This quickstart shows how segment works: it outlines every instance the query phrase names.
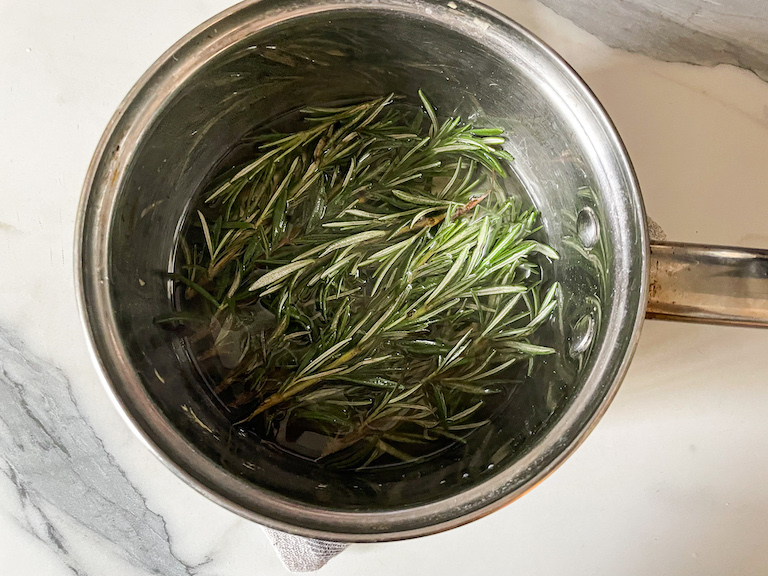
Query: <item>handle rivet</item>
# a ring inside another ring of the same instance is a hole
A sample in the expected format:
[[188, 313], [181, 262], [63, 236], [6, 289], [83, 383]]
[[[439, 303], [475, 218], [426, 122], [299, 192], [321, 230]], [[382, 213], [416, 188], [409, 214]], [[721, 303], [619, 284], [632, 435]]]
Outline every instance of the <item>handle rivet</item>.
[[594, 211], [589, 207], [584, 207], [578, 214], [576, 223], [577, 227], [577, 237], [584, 248], [589, 249], [595, 246], [599, 238], [599, 225], [597, 217]]

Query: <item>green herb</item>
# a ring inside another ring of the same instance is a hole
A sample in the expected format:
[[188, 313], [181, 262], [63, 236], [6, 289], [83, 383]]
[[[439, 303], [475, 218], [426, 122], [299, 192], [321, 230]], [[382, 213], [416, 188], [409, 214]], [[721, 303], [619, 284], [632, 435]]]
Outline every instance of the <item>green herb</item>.
[[251, 427], [270, 440], [312, 432], [323, 441], [304, 452], [339, 467], [368, 467], [379, 460], [414, 461], [465, 437], [486, 423], [496, 396], [537, 357], [554, 351], [528, 340], [556, 307], [558, 284], [544, 288], [538, 255], [553, 259], [558, 254], [534, 238], [538, 214], [508, 196], [502, 185], [510, 155], [502, 149], [501, 128], [475, 128], [455, 117], [443, 121], [421, 91], [422, 110], [402, 104], [392, 95], [348, 106], [302, 109], [302, 126], [297, 131], [260, 136], [256, 156], [220, 175], [208, 190], [181, 246], [185, 261], [175, 279], [184, 288], [182, 305], [207, 319], [191, 339], [207, 348], [197, 359], [219, 366], [217, 393], [235, 412], [236, 425]]

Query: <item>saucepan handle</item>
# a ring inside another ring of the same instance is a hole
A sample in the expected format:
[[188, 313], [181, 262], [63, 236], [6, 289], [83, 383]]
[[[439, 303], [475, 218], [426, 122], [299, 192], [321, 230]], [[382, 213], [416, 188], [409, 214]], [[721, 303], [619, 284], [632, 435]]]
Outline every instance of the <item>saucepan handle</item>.
[[647, 318], [653, 318], [703, 323], [748, 326], [768, 328], [768, 250], [749, 249], [669, 242], [652, 242], [650, 249], [650, 285]]

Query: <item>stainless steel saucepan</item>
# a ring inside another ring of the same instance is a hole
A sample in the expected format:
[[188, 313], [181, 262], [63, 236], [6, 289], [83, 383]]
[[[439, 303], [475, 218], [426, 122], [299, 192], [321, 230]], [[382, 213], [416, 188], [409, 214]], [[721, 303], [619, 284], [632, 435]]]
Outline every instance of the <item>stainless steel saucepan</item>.
[[[513, 501], [546, 477], [580, 444], [606, 410], [627, 369], [645, 316], [768, 327], [768, 252], [650, 242], [637, 180], [621, 141], [603, 108], [577, 74], [554, 52], [522, 27], [477, 3], [458, 0], [263, 0], [240, 3], [194, 30], [164, 54], [138, 82], [115, 113], [97, 149], [84, 186], [77, 243], [77, 271], [83, 316], [100, 369], [122, 413], [159, 458], [185, 481], [221, 505], [264, 525], [306, 536], [343, 541], [379, 541], [425, 535], [467, 523]], [[549, 327], [559, 353], [538, 363], [535, 373], [511, 394], [499, 416], [466, 443], [425, 463], [361, 472], [337, 472], [272, 450], [252, 436], [238, 434], [205, 389], [177, 337], [152, 321], [171, 308], [168, 277], [178, 234], [193, 197], [216, 164], [251, 129], [303, 105], [394, 93], [415, 96], [421, 87], [444, 115], [454, 114], [506, 128], [514, 161], [514, 187], [541, 211], [544, 234], [561, 255], [551, 273], [564, 286], [558, 312]]]

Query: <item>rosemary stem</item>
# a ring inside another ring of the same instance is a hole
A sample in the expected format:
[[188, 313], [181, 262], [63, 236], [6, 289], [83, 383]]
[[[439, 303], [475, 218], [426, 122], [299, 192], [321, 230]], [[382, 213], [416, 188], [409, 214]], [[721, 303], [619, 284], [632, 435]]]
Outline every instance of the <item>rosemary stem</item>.
[[301, 121], [284, 132], [253, 137], [260, 145], [253, 158], [222, 173], [204, 193], [181, 243], [182, 273], [171, 275], [186, 296], [174, 323], [199, 314], [190, 343], [201, 368], [213, 378], [215, 394], [235, 413], [236, 425], [253, 427], [270, 440], [281, 442], [277, 431], [307, 428], [329, 440], [315, 455], [366, 467], [380, 457], [407, 460], [432, 451], [432, 444], [459, 442], [487, 421], [487, 395], [498, 392], [528, 364], [553, 350], [539, 344], [536, 329], [549, 320], [557, 305], [557, 284], [546, 285], [544, 258], [557, 258], [556, 252], [537, 239], [536, 211], [523, 208], [524, 200], [507, 194], [502, 187], [510, 157], [500, 128], [475, 128], [455, 117], [442, 120], [423, 92], [419, 91], [420, 110], [391, 95], [347, 106], [304, 108]]

